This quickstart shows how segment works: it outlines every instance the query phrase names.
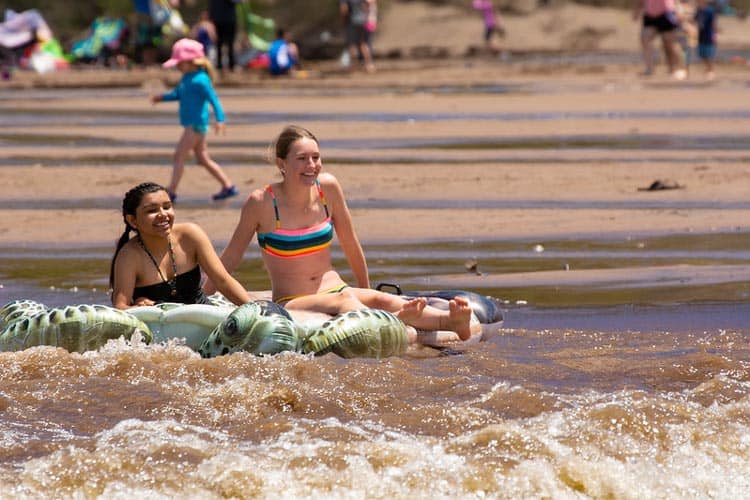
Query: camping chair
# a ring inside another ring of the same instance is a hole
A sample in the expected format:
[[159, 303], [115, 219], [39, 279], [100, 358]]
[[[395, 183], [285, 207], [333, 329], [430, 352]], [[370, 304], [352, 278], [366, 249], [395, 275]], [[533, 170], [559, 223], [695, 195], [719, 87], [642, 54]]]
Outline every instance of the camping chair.
[[94, 20], [90, 29], [90, 34], [87, 38], [78, 41], [73, 44], [71, 49], [71, 53], [75, 59], [87, 61], [100, 61], [106, 64], [111, 55], [121, 50], [124, 40], [127, 36], [127, 28], [124, 19], [100, 17]]
[[253, 48], [260, 52], [267, 52], [275, 37], [275, 31], [276, 27], [273, 19], [260, 16], [252, 12], [248, 4], [244, 2], [237, 5], [237, 12], [240, 25], [247, 35], [248, 41]]

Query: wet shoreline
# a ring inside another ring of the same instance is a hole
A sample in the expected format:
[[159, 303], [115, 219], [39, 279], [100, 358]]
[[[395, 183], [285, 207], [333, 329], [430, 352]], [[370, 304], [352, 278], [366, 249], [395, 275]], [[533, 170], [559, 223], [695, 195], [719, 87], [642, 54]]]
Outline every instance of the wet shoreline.
[[[456, 241], [413, 243], [380, 243], [366, 246], [372, 283], [396, 283], [406, 290], [466, 289], [495, 298], [505, 316], [504, 328], [530, 329], [559, 328], [626, 331], [659, 328], [682, 331], [712, 327], [750, 329], [750, 316], [747, 304], [750, 297], [750, 253], [747, 249], [750, 233], [723, 234], [698, 234], [644, 237], [549, 240], [476, 240], [469, 244]], [[72, 247], [51, 249], [42, 245], [29, 245], [22, 248], [0, 248], [0, 303], [27, 297], [54, 306], [82, 303], [108, 303], [106, 276], [111, 251], [110, 247]], [[252, 247], [236, 277], [251, 290], [265, 290], [269, 286], [259, 258]], [[338, 266], [344, 269], [343, 255], [334, 248], [334, 257]]]

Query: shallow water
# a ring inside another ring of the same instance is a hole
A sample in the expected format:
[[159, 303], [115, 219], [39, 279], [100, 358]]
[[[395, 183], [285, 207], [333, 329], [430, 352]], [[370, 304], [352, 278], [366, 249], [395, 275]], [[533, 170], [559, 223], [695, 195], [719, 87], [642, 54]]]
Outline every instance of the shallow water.
[[[150, 346], [118, 340], [98, 351], [75, 355], [48, 346], [15, 353], [0, 353], [0, 483], [4, 498], [94, 497], [195, 498], [452, 498], [587, 497], [646, 498], [743, 497], [750, 487], [750, 330], [749, 283], [716, 283], [701, 291], [683, 287], [684, 299], [674, 302], [652, 281], [637, 290], [638, 296], [662, 298], [654, 304], [624, 303], [622, 295], [602, 293], [584, 283], [577, 294], [557, 288], [545, 299], [537, 287], [481, 291], [499, 298], [505, 323], [486, 327], [487, 340], [444, 356], [432, 349], [414, 349], [402, 358], [344, 360], [331, 354], [316, 359], [292, 353], [263, 359], [243, 353], [206, 360], [178, 343]], [[52, 253], [45, 250], [5, 252], [0, 302], [23, 296], [53, 305], [106, 301], [106, 249], [80, 249]], [[527, 242], [483, 243], [475, 251], [487, 272], [507, 272], [509, 267], [552, 266], [561, 258], [611, 262], [618, 257], [636, 264], [640, 257], [621, 242], [545, 242], [550, 254], [530, 255]], [[423, 273], [455, 273], [464, 256], [457, 244], [435, 245], [434, 252], [408, 245], [373, 248], [373, 277], [416, 287]], [[747, 261], [742, 237], [720, 246], [705, 239], [694, 255], [679, 255], [680, 239], [650, 240], [647, 261], [659, 257], [708, 260], [719, 267], [730, 261]], [[709, 304], [698, 299], [704, 294], [716, 297], [723, 286], [737, 297]], [[262, 288], [263, 276], [245, 272], [240, 280]], [[607, 302], [578, 307], [589, 298]]]
[[207, 360], [177, 344], [151, 346], [114, 342], [97, 352], [80, 355], [44, 347], [0, 355], [0, 419], [4, 430], [0, 452], [0, 483], [6, 497], [131, 497], [138, 494], [150, 498], [294, 497], [501, 498], [536, 497], [702, 497], [741, 498], [750, 486], [750, 412], [748, 364], [750, 332], [714, 329], [702, 333], [574, 330], [501, 329], [484, 342], [451, 356], [436, 356], [434, 352], [415, 352], [402, 358], [341, 360], [334, 355], [313, 358], [292, 354], [260, 359], [244, 353]]
[[[375, 112], [327, 113], [251, 112], [253, 113], [231, 112], [227, 114], [228, 118], [237, 123], [277, 123], [328, 122], [435, 122], [457, 120], [492, 121], [548, 121], [582, 119], [615, 120], [630, 119], [704, 119], [727, 120], [746, 119], [750, 117], [750, 110], [725, 110], [715, 111], [691, 110], [657, 111], [625, 110], [624, 111], [578, 112], [553, 112], [461, 113]], [[142, 124], [144, 120], [156, 125], [172, 125], [175, 117], [169, 112], [153, 113], [138, 112], [124, 113], [120, 110], [113, 114], [98, 112], [46, 110], [20, 110], [5, 110], [0, 119], [0, 129], [22, 126], [49, 125], [76, 125], [105, 126]], [[338, 146], [338, 141], [322, 140], [321, 145]], [[362, 139], [356, 139], [353, 143], [362, 145]]]
[[[542, 287], [476, 290], [497, 297], [506, 321], [485, 328], [488, 340], [446, 355], [425, 347], [401, 358], [344, 360], [331, 354], [317, 359], [291, 353], [263, 359], [244, 353], [206, 360], [178, 343], [150, 346], [120, 340], [83, 356], [44, 346], [0, 355], [0, 424], [5, 430], [0, 448], [0, 483], [5, 497], [143, 497], [152, 498], [294, 497], [499, 498], [540, 497], [742, 497], [750, 486], [750, 310], [748, 281], [683, 288], [680, 301], [654, 281], [643, 284], [633, 293], [654, 303], [632, 303], [627, 289], [604, 293], [593, 283], [552, 288], [546, 299]], [[545, 253], [534, 253], [529, 242], [478, 242], [470, 253], [489, 274], [557, 267], [559, 261], [633, 266], [661, 259], [677, 262], [747, 263], [746, 237], [739, 235], [719, 240], [691, 236], [647, 239], [641, 246], [629, 241], [545, 241]], [[44, 249], [5, 250], [0, 256], [3, 277], [0, 302], [20, 297], [34, 298], [50, 306], [107, 301], [106, 270], [109, 249], [85, 248], [51, 252]], [[374, 281], [397, 281], [408, 290], [419, 286], [421, 276], [460, 273], [468, 251], [456, 242], [432, 245], [379, 245], [368, 250]], [[239, 278], [252, 289], [266, 286], [255, 255]], [[704, 302], [724, 287], [724, 302]], [[695, 251], [680, 251], [688, 243]]]

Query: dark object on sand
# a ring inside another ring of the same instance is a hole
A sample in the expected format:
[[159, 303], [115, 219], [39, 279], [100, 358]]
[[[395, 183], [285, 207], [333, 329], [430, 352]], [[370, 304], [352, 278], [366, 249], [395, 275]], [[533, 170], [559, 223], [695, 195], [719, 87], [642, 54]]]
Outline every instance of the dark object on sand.
[[673, 180], [666, 179], [664, 180], [656, 180], [647, 187], [638, 188], [638, 191], [655, 191], [677, 189], [682, 189], [686, 186], [680, 184]]
[[466, 261], [464, 265], [468, 273], [469, 272], [477, 275], [481, 275], [481, 273], [478, 269], [478, 263], [476, 259], [470, 259]]

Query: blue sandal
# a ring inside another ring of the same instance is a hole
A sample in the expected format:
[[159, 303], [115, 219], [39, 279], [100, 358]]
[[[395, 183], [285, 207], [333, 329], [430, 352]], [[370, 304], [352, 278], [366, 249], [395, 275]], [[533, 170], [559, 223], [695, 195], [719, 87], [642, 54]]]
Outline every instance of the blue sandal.
[[224, 188], [219, 192], [213, 195], [212, 198], [215, 201], [221, 200], [236, 196], [238, 195], [238, 191], [234, 185], [228, 188]]

